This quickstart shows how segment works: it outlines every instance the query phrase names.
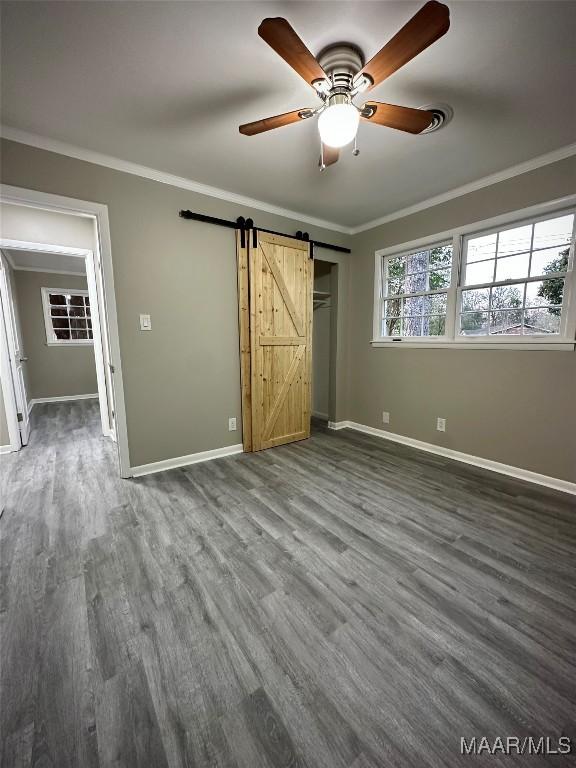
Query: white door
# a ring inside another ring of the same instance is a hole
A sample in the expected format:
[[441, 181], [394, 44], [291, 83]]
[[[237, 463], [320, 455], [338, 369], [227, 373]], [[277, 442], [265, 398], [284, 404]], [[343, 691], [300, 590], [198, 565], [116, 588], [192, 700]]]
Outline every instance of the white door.
[[22, 347], [22, 337], [19, 325], [19, 320], [13, 298], [13, 288], [10, 277], [10, 271], [7, 267], [4, 257], [2, 255], [0, 275], [0, 294], [8, 344], [8, 349], [15, 396], [16, 406], [22, 445], [27, 445], [30, 431], [28, 408], [28, 399], [26, 389], [24, 373], [24, 366], [27, 360]]

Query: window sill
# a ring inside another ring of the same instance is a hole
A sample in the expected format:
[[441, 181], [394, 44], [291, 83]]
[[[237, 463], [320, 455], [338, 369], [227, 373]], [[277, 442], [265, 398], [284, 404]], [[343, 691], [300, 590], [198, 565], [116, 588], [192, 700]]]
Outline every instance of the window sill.
[[88, 346], [93, 346], [94, 343], [93, 340], [81, 341], [83, 340], [76, 340], [74, 341], [50, 341], [46, 342], [46, 346], [65, 347]]
[[431, 349], [465, 349], [531, 351], [574, 351], [576, 343], [566, 339], [553, 342], [549, 341], [545, 342], [471, 342], [449, 341], [393, 341], [374, 339], [370, 341], [371, 347], [380, 348]]

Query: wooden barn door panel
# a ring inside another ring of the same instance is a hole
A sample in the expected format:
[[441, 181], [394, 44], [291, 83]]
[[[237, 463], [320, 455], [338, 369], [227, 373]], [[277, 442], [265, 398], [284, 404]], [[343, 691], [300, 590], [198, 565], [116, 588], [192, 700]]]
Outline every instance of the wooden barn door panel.
[[313, 273], [308, 244], [299, 240], [259, 232], [257, 247], [250, 247], [250, 327], [251, 375], [252, 449], [259, 450], [310, 437], [311, 356], [312, 290]]

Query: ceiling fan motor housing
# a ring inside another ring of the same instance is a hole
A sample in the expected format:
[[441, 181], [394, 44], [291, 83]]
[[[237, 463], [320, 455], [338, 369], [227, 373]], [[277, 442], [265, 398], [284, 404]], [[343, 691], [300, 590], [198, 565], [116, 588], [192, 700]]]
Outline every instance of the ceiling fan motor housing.
[[332, 85], [332, 94], [337, 93], [348, 92], [352, 90], [352, 82], [357, 73], [364, 67], [364, 57], [360, 49], [349, 43], [339, 43], [328, 46], [318, 55], [318, 62], [322, 68], [330, 78]]

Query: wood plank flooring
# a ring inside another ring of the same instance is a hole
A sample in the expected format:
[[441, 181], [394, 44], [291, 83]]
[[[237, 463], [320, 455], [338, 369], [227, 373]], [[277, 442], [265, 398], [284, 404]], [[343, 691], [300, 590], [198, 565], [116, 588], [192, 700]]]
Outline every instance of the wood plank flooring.
[[576, 751], [576, 499], [357, 433], [316, 430], [311, 440], [255, 454], [241, 455], [128, 481], [118, 479], [113, 445], [100, 436], [96, 400], [35, 406], [31, 444], [18, 454], [0, 457], [8, 504], [1, 521], [1, 744], [3, 768], [118, 766], [220, 768], [345, 768], [575, 765], [576, 756], [461, 756], [460, 737], [571, 736]]

